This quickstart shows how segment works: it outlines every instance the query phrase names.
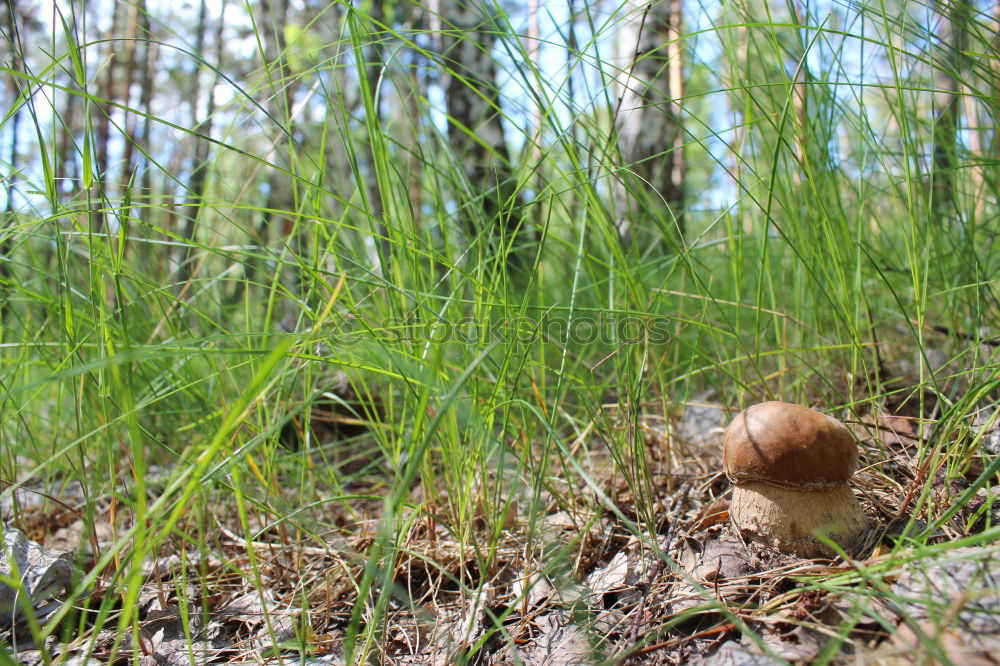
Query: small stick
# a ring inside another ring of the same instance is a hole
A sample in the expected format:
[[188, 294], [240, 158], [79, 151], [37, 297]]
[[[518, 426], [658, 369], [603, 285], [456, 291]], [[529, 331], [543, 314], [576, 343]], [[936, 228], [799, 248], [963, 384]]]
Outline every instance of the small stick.
[[736, 625], [732, 623], [727, 623], [717, 627], [687, 636], [681, 637], [667, 641], [647, 646], [633, 653], [633, 656], [644, 655], [660, 649], [667, 648], [686, 641], [722, 633], [726, 633], [736, 628]]
[[633, 644], [638, 642], [638, 638], [640, 627], [643, 623], [643, 616], [645, 612], [646, 604], [650, 587], [657, 577], [662, 567], [662, 560], [658, 557], [650, 567], [646, 579], [637, 583], [636, 586], [641, 593], [640, 599], [636, 614], [636, 618], [632, 630], [631, 641]]

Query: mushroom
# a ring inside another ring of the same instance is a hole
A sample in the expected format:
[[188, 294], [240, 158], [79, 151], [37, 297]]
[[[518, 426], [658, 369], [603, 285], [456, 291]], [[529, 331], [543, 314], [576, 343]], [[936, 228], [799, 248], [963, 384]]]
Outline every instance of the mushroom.
[[851, 432], [836, 419], [800, 405], [772, 401], [751, 406], [737, 415], [725, 431], [723, 459], [727, 476], [735, 485], [730, 505], [730, 520], [746, 539], [764, 543], [801, 557], [833, 556], [832, 550], [816, 538], [817, 533], [825, 534], [844, 549], [852, 549], [865, 531], [868, 520], [847, 483], [857, 467], [858, 449]]

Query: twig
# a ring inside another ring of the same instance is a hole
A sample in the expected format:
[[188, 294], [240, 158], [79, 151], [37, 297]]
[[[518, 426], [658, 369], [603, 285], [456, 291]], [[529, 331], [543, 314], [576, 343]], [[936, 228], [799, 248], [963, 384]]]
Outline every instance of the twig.
[[686, 641], [692, 640], [731, 631], [736, 629], [736, 625], [732, 623], [726, 623], [717, 627], [690, 635], [647, 646], [636, 651], [632, 656], [639, 656], [648, 654], [657, 650], [668, 648]]
[[632, 630], [631, 641], [633, 644], [638, 642], [640, 628], [643, 622], [649, 590], [652, 584], [658, 576], [662, 568], [662, 559], [657, 557], [649, 569], [646, 580], [636, 582], [636, 587], [641, 593], [640, 601], [635, 614], [635, 620]]

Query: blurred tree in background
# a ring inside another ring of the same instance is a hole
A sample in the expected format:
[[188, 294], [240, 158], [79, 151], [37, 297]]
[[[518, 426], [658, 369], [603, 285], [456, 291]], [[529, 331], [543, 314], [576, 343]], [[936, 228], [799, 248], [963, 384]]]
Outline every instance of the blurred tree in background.
[[[6, 114], [0, 127], [5, 195], [0, 279], [7, 295], [25, 285], [64, 317], [82, 307], [93, 325], [132, 307], [143, 314], [107, 336], [116, 343], [199, 338], [217, 322], [250, 336], [309, 329], [322, 315], [340, 275], [350, 276], [351, 299], [337, 301], [337, 318], [362, 328], [373, 311], [418, 327], [443, 320], [437, 299], [457, 298], [472, 319], [489, 321], [498, 293], [531, 285], [519, 307], [634, 311], [675, 318], [679, 340], [663, 367], [688, 381], [699, 359], [719, 359], [715, 345], [733, 345], [743, 357], [768, 347], [835, 348], [825, 334], [837, 329], [861, 346], [869, 314], [856, 303], [863, 265], [911, 296], [923, 312], [930, 292], [960, 319], [981, 322], [998, 298], [989, 285], [998, 267], [990, 248], [997, 232], [998, 86], [996, 3], [727, 3], [710, 7], [688, 2], [393, 1], [262, 0], [244, 5], [226, 0], [53, 3], [9, 0], [2, 19]], [[816, 325], [765, 324], [741, 309], [722, 317], [730, 338], [703, 337], [704, 304], [749, 302], [759, 307], [810, 303]], [[51, 325], [42, 310], [6, 305], [8, 326], [35, 333]], [[80, 328], [61, 324], [67, 350], [80, 343]], [[978, 259], [953, 265], [956, 250]]]

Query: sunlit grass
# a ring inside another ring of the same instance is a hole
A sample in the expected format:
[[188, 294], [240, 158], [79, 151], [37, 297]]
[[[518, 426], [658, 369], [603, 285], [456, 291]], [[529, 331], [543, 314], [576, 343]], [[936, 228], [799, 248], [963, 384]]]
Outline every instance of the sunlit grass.
[[[78, 479], [86, 489], [80, 513], [91, 526], [100, 501], [111, 495], [127, 523], [80, 586], [98, 581], [115, 591], [94, 604], [98, 620], [138, 633], [134, 608], [150, 557], [185, 544], [204, 553], [223, 553], [217, 522], [246, 540], [249, 585], [264, 589], [253, 542], [279, 531], [286, 544], [326, 546], [325, 505], [370, 526], [345, 640], [358, 660], [376, 654], [390, 605], [410, 603], [396, 578], [410, 532], [437, 523], [482, 572], [497, 568], [502, 534], [516, 525], [526, 553], [555, 557], [550, 569], [570, 571], [571, 549], [553, 551], [539, 524], [550, 512], [580, 503], [613, 517], [618, 510], [584, 455], [602, 446], [634, 497], [635, 515], [614, 517], [653, 548], [662, 502], [651, 479], [644, 420], [650, 414], [674, 417], [695, 397], [735, 409], [765, 398], [810, 403], [852, 418], [875, 409], [902, 409], [937, 427], [921, 447], [919, 464], [959, 469], [971, 458], [971, 416], [996, 402], [996, 332], [996, 159], [983, 124], [1000, 113], [991, 17], [970, 15], [970, 53], [957, 58], [916, 19], [868, 4], [800, 17], [719, 12], [697, 21], [712, 48], [686, 48], [685, 153], [690, 168], [686, 236], [665, 236], [663, 202], [629, 174], [614, 142], [615, 75], [609, 49], [621, 15], [580, 14], [580, 51], [569, 53], [561, 79], [540, 70], [516, 18], [496, 17], [498, 49], [516, 95], [502, 101], [512, 145], [510, 197], [500, 210], [523, 221], [517, 236], [490, 219], [444, 128], [438, 77], [463, 73], [441, 70], [426, 28], [393, 25], [336, 5], [288, 42], [272, 62], [263, 48], [249, 70], [219, 67], [232, 101], [217, 110], [211, 138], [172, 114], [149, 119], [171, 146], [150, 144], [144, 170], [124, 183], [97, 171], [95, 117], [147, 109], [107, 106], [96, 87], [104, 45], [72, 22], [53, 30], [51, 59], [8, 74], [26, 91], [7, 108], [6, 128], [16, 112], [32, 130], [32, 159], [18, 166], [19, 207], [5, 216], [6, 267], [0, 360], [0, 479], [21, 482], [29, 460], [37, 477]], [[936, 192], [934, 100], [941, 71], [961, 80], [966, 124], [954, 136], [951, 213], [942, 220]], [[77, 170], [71, 196], [57, 154], [66, 118], [62, 110], [47, 122], [29, 101], [40, 94], [62, 105], [72, 97], [86, 119], [69, 144]], [[207, 141], [205, 196], [192, 199], [190, 167], [171, 152]], [[364, 431], [320, 442], [316, 418], [332, 406]], [[366, 74], [376, 40], [389, 60], [371, 91]], [[193, 563], [176, 587], [190, 613], [205, 605], [184, 588], [199, 576]], [[452, 584], [466, 596], [481, 594], [486, 581], [463, 570]], [[619, 191], [630, 201], [632, 234], [622, 243], [615, 223], [623, 214]], [[912, 525], [901, 544], [923, 549], [932, 532]], [[343, 371], [356, 400], [332, 390]], [[929, 504], [930, 483], [913, 495], [917, 511]], [[59, 629], [55, 620], [33, 630], [37, 641]], [[507, 250], [523, 255], [520, 265], [504, 260]], [[484, 636], [505, 630], [499, 617]], [[170, 56], [194, 66], [189, 52]]]

